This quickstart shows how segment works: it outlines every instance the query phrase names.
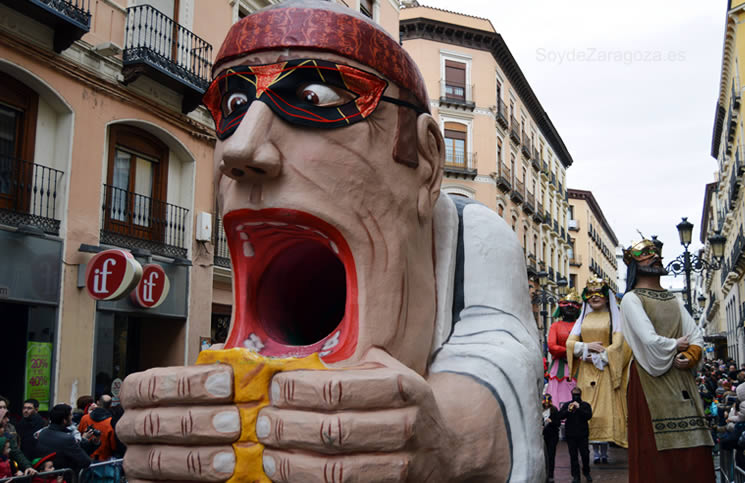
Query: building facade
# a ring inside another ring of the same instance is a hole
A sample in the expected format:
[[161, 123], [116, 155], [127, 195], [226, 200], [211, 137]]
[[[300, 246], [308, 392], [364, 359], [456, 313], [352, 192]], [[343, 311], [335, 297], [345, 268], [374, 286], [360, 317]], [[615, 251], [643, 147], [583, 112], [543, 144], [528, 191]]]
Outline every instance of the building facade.
[[618, 260], [616, 254], [618, 245], [618, 241], [591, 191], [574, 189], [568, 189], [570, 219], [568, 228], [572, 234], [570, 254], [570, 266], [569, 277], [570, 287], [575, 287], [580, 294], [590, 277], [599, 277], [606, 281], [611, 289], [615, 292], [624, 291], [625, 287], [618, 287]]
[[706, 185], [701, 227], [701, 241], [705, 244], [703, 254], [704, 259], [711, 260], [711, 248], [708, 238], [719, 231], [726, 239], [724, 259], [719, 270], [707, 270], [703, 282], [703, 290], [707, 299], [705, 312], [707, 341], [715, 345], [720, 356], [734, 358], [740, 363], [745, 361], [745, 280], [745, 237], [743, 233], [745, 221], [745, 206], [742, 194], [742, 179], [745, 172], [745, 132], [741, 113], [742, 77], [745, 73], [739, 59], [745, 51], [745, 0], [729, 0], [723, 44], [723, 55], [718, 96], [711, 145], [711, 154], [717, 163], [714, 183]]
[[[23, 399], [33, 394], [45, 408], [58, 401], [74, 402], [77, 396], [111, 391], [128, 373], [157, 366], [194, 363], [203, 341], [218, 337], [230, 308], [230, 272], [215, 211], [212, 162], [215, 139], [212, 121], [200, 100], [211, 79], [212, 58], [230, 26], [247, 14], [276, 0], [234, 0], [219, 2], [188, 0], [15, 0], [0, 2], [0, 266], [0, 315], [4, 331], [4, 374], [0, 381], [0, 393], [10, 398], [13, 410], [18, 413]], [[93, 255], [109, 248], [123, 248], [142, 264], [158, 264], [171, 282], [166, 300], [156, 308], [145, 309], [128, 298], [97, 302], [86, 293], [86, 268]], [[348, 5], [370, 16], [394, 36], [398, 34], [398, 4], [388, 0], [348, 0]]]
[[445, 175], [442, 185], [443, 192], [475, 199], [499, 213], [513, 229], [523, 247], [529, 274], [534, 286], [537, 272], [546, 271], [551, 286], [568, 277], [570, 240], [568, 228], [567, 171], [573, 161], [559, 134], [545, 112], [503, 39], [489, 20], [428, 7], [419, 6], [417, 2], [408, 2], [409, 7], [401, 9], [400, 36], [404, 47], [417, 63], [424, 77], [430, 98], [430, 109], [440, 124], [446, 143]]

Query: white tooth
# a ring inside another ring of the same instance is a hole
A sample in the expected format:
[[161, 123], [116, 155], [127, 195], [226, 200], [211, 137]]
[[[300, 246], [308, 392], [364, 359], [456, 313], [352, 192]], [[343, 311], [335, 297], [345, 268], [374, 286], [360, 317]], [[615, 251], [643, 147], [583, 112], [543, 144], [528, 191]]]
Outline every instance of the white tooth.
[[250, 242], [248, 241], [244, 241], [243, 244], [243, 253], [245, 257], [253, 257], [254, 255], [254, 250]]
[[265, 224], [262, 222], [248, 222], [244, 224], [247, 226], [259, 226]]
[[268, 222], [269, 225], [276, 226], [286, 226], [289, 224], [282, 222]]
[[240, 225], [236, 226], [236, 231], [239, 232], [243, 230], [244, 227], [241, 223]]
[[338, 254], [339, 252], [337, 245], [332, 241], [330, 241], [330, 245], [335, 254]]
[[241, 240], [248, 240], [248, 235], [246, 233], [242, 232], [239, 235]]
[[305, 230], [309, 230], [310, 228], [306, 226], [300, 225], [295, 225], [299, 228]]
[[316, 230], [313, 232], [325, 238], [328, 238], [328, 236], [324, 234], [319, 231]]

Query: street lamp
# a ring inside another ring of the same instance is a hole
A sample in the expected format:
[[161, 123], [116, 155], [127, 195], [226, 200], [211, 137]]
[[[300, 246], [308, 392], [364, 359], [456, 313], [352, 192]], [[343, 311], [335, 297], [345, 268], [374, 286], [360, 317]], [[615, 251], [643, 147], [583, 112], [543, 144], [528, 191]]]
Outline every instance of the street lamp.
[[[696, 254], [691, 254], [688, 249], [692, 239], [693, 224], [688, 221], [686, 216], [682, 220], [676, 227], [679, 233], [680, 242], [684, 249], [684, 253], [673, 260], [666, 267], [667, 271], [674, 276], [685, 273], [686, 309], [693, 316], [694, 308], [691, 297], [690, 278], [691, 272], [700, 273], [705, 270], [718, 270], [721, 266], [726, 238], [717, 231], [708, 240], [711, 246], [712, 257], [712, 261], [708, 262]], [[697, 300], [699, 305], [704, 304], [706, 299], [701, 295]]]
[[541, 305], [541, 313], [543, 324], [543, 342], [544, 356], [546, 356], [547, 348], [547, 319], [548, 317], [547, 304], [557, 304], [560, 299], [563, 292], [568, 284], [567, 280], [564, 278], [559, 279], [556, 283], [559, 293], [554, 293], [547, 289], [548, 281], [548, 273], [541, 271], [537, 273], [538, 281], [541, 289], [534, 292], [532, 300], [532, 305]]

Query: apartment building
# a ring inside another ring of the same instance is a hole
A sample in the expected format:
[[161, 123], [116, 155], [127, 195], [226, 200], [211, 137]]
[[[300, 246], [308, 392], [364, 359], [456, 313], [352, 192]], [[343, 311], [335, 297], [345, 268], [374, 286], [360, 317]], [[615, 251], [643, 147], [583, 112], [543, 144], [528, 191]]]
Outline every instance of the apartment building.
[[706, 270], [702, 290], [706, 298], [705, 320], [706, 342], [716, 349], [718, 356], [735, 358], [740, 363], [745, 360], [745, 243], [743, 228], [745, 221], [745, 207], [742, 194], [743, 175], [745, 171], [745, 132], [741, 110], [742, 82], [743, 69], [740, 57], [744, 51], [741, 39], [745, 38], [745, 0], [729, 0], [726, 17], [721, 74], [711, 144], [711, 155], [717, 162], [715, 181], [706, 185], [701, 227], [701, 242], [705, 244], [702, 257], [712, 262], [712, 248], [709, 238], [718, 233], [726, 237], [724, 258], [718, 270]]
[[431, 111], [440, 124], [446, 143], [445, 175], [442, 185], [443, 192], [475, 199], [497, 211], [515, 231], [524, 249], [529, 275], [533, 280], [539, 271], [547, 272], [551, 284], [568, 277], [570, 238], [567, 228], [569, 207], [566, 186], [566, 172], [573, 161], [558, 132], [545, 112], [503, 39], [488, 19], [422, 6], [411, 0], [400, 13], [400, 37], [404, 47], [416, 61], [424, 77], [429, 94]]
[[[613, 292], [624, 291], [625, 287], [618, 287], [618, 276], [619, 264], [617, 256], [618, 241], [592, 192], [587, 190], [568, 189], [570, 219], [569, 224], [569, 230], [572, 234], [571, 239], [569, 281], [570, 287], [576, 287], [577, 291], [581, 293], [590, 277], [599, 277], [606, 281]], [[621, 269], [626, 270], [624, 265]]]
[[[0, 381], [0, 393], [10, 398], [16, 412], [31, 390], [44, 408], [57, 401], [73, 401], [80, 395], [107, 392], [129, 373], [155, 366], [194, 363], [202, 342], [218, 337], [230, 305], [230, 269], [215, 211], [212, 160], [215, 141], [212, 120], [199, 102], [210, 81], [213, 57], [230, 25], [249, 13], [276, 0], [232, 0], [223, 2], [180, 0], [5, 0], [0, 2], [0, 266], [0, 316], [4, 331], [4, 374]], [[124, 249], [143, 265], [158, 265], [170, 280], [170, 290], [162, 305], [146, 309], [130, 297], [98, 302], [86, 293], [86, 267], [94, 255], [112, 247]], [[396, 37], [398, 30], [398, 4], [388, 0], [347, 0], [348, 5], [369, 15]]]

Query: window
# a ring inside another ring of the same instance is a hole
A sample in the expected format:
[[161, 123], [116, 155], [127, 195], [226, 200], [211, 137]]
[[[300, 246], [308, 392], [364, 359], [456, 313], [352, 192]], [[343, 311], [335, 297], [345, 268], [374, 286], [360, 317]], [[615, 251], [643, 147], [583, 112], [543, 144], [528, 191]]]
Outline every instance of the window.
[[372, 19], [373, 17], [373, 8], [374, 0], [360, 0], [360, 12], [364, 15]]
[[497, 80], [496, 85], [496, 96], [498, 104], [502, 99], [502, 84], [500, 80]]
[[465, 101], [466, 87], [466, 64], [449, 60], [445, 60], [445, 95], [447, 99], [451, 99]]
[[577, 275], [575, 274], [570, 274], [569, 285], [570, 288], [574, 288], [576, 287], [576, 283]]
[[511, 154], [510, 167], [510, 172], [513, 177], [514, 177], [513, 180], [517, 178], [515, 168], [515, 155], [513, 154]]
[[151, 240], [161, 240], [167, 224], [165, 212], [166, 208], [168, 149], [163, 143], [149, 133], [127, 126], [115, 126], [111, 128], [107, 184], [105, 188], [105, 201], [106, 211], [105, 230]]
[[504, 217], [503, 216], [504, 209], [502, 205], [498, 205], [498, 213], [500, 217]]
[[444, 133], [446, 152], [446, 164], [463, 167], [467, 167], [467, 126], [459, 123], [446, 122], [444, 126]]
[[1, 75], [0, 80], [0, 209], [4, 208], [24, 212], [28, 211], [31, 192], [22, 188], [32, 184], [36, 122], [37, 120], [38, 95], [22, 83], [6, 75]]
[[502, 158], [502, 143], [501, 139], [497, 139], [497, 168], [499, 169], [501, 164]]

